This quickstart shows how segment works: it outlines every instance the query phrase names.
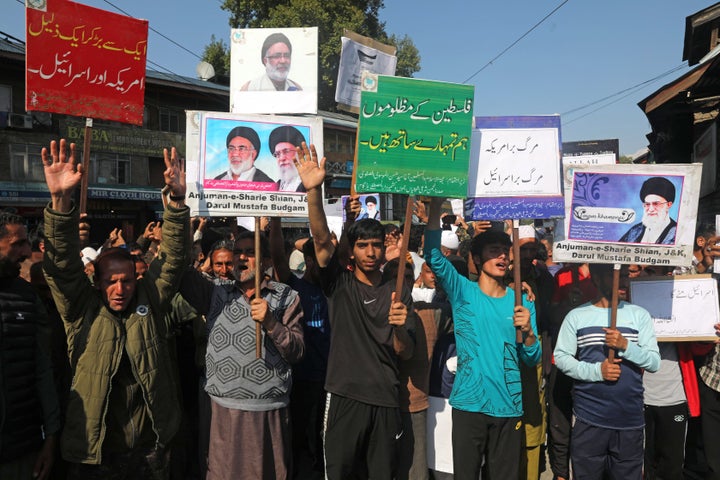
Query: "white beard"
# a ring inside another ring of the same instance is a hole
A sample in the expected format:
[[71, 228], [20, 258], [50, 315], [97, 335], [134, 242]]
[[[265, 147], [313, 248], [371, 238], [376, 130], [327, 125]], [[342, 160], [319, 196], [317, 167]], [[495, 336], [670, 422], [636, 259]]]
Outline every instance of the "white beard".
[[654, 231], [663, 229], [667, 225], [669, 216], [669, 211], [665, 211], [664, 214], [652, 217], [645, 213], [643, 214], [642, 222], [645, 226], [647, 228]]
[[298, 175], [295, 167], [291, 165], [287, 167], [280, 167], [280, 179], [281, 183], [289, 183], [296, 179]]
[[234, 278], [241, 284], [251, 281], [255, 279], [255, 269], [245, 268], [246, 269], [235, 268], [233, 271]]
[[289, 73], [289, 69], [285, 71], [281, 71], [272, 65], [268, 62], [266, 66], [266, 73], [269, 78], [274, 81], [278, 82], [282, 82], [286, 81]]
[[251, 169], [252, 167], [252, 162], [248, 161], [243, 161], [245, 162], [242, 162], [236, 166], [231, 163], [229, 164], [229, 168], [233, 175], [239, 176], [241, 174]]

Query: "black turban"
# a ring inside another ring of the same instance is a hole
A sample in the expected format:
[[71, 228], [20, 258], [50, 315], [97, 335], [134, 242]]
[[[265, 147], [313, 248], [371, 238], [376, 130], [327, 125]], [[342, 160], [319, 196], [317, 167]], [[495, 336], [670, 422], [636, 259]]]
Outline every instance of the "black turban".
[[640, 191], [640, 198], [643, 203], [647, 195], [651, 195], [652, 194], [657, 195], [663, 198], [668, 202], [674, 202], [675, 198], [675, 187], [670, 181], [663, 177], [651, 177], [644, 182]]
[[262, 46], [261, 51], [261, 61], [264, 65], [264, 60], [267, 52], [269, 48], [273, 45], [277, 43], [284, 43], [288, 47], [290, 55], [292, 52], [292, 46], [287, 36], [282, 33], [273, 33], [266, 38]]
[[269, 148], [272, 154], [275, 152], [275, 148], [278, 143], [286, 142], [298, 147], [305, 139], [301, 132], [293, 126], [286, 125], [277, 128], [272, 131], [269, 136]]
[[232, 129], [229, 133], [227, 137], [226, 146], [229, 146], [231, 140], [236, 137], [241, 137], [245, 138], [252, 143], [253, 146], [256, 151], [260, 151], [260, 140], [258, 134], [252, 128], [241, 126], [239, 126]]

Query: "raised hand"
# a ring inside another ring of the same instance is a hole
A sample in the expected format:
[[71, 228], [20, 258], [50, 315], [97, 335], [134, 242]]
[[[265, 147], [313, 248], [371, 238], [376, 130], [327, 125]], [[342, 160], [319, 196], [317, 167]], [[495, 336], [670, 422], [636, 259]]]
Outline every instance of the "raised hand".
[[317, 154], [315, 146], [312, 143], [309, 148], [305, 142], [302, 142], [301, 146], [297, 148], [297, 154], [295, 160], [295, 164], [304, 187], [308, 191], [321, 186], [324, 180], [326, 171], [325, 170], [326, 159], [323, 157], [318, 164]]
[[170, 188], [170, 195], [180, 197], [185, 195], [186, 191], [186, 176], [183, 162], [179, 157], [176, 148], [172, 147], [170, 154], [167, 149], [163, 149], [163, 152], [166, 169], [164, 173], [165, 184]]
[[147, 224], [143, 233], [143, 237], [147, 239], [152, 240], [154, 239], [154, 232], [160, 222], [154, 222], [152, 221]]
[[44, 147], [41, 151], [41, 156], [47, 185], [52, 198], [69, 200], [77, 187], [81, 183], [84, 172], [81, 162], [76, 165], [75, 158], [75, 144], [71, 142], [69, 157], [67, 154], [67, 144], [65, 139], [61, 139], [59, 144], [55, 141], [51, 141], [49, 150]]
[[351, 195], [346, 202], [345, 208], [346, 218], [346, 222], [354, 222], [360, 214], [362, 208], [359, 195]]
[[419, 221], [423, 223], [427, 223], [428, 219], [427, 209], [426, 208], [425, 203], [420, 200], [415, 200], [413, 203], [413, 212], [417, 217]]

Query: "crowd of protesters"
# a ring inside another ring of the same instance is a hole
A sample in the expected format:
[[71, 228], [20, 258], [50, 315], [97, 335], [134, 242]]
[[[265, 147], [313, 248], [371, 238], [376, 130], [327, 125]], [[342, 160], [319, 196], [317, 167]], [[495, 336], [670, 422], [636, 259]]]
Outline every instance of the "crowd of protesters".
[[[263, 218], [256, 233], [229, 222], [190, 217], [185, 201], [185, 173], [175, 148], [164, 152], [165, 207], [161, 222], [151, 222], [137, 239], [126, 239], [118, 227], [100, 244], [92, 242], [92, 218], [80, 214], [73, 199], [85, 174], [72, 146], [60, 140], [41, 152], [50, 199], [41, 227], [28, 234], [23, 218], [9, 212], [0, 213], [0, 479], [414, 479], [537, 479], [548, 468], [556, 479], [645, 479], [720, 478], [720, 447], [712, 435], [720, 422], [720, 351], [715, 343], [657, 343], [648, 311], [631, 304], [626, 281], [636, 276], [709, 273], [720, 253], [714, 228], [698, 227], [692, 268], [670, 270], [638, 265], [622, 266], [616, 327], [610, 328], [613, 266], [554, 263], [552, 226], [522, 225], [513, 240], [506, 222], [470, 221], [442, 211], [444, 199], [413, 203], [413, 222], [405, 239], [402, 228], [361, 217], [360, 201], [352, 196], [346, 206], [347, 219], [339, 240], [330, 230], [323, 206], [324, 159], [319, 162], [313, 146], [298, 146], [295, 165], [307, 195], [309, 230], [284, 228], [280, 218]], [[522, 285], [513, 281], [513, 241], [518, 245]], [[396, 291], [398, 272], [404, 271], [403, 289]]]

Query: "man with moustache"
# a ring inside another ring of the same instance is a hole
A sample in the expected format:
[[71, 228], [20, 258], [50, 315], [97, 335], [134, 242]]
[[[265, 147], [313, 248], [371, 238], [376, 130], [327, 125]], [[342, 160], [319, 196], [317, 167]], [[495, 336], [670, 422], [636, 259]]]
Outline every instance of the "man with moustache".
[[277, 160], [280, 177], [277, 183], [279, 191], [296, 192], [305, 192], [305, 189], [301, 181], [294, 163], [297, 153], [296, 149], [305, 141], [304, 137], [298, 129], [292, 126], [286, 125], [275, 129], [270, 133], [269, 140], [269, 148], [273, 155]]
[[31, 255], [31, 250], [23, 217], [9, 213], [0, 213], [0, 478], [13, 480], [25, 478], [48, 479], [53, 464], [57, 435], [61, 428], [60, 409], [52, 375], [51, 361], [48, 355], [51, 344], [47, 314], [42, 302], [30, 284], [19, 276], [22, 262]]
[[173, 372], [175, 365], [168, 342], [172, 335], [171, 326], [164, 321], [187, 261], [190, 248], [189, 210], [184, 204], [186, 187], [185, 173], [180, 165], [176, 150], [164, 151], [165, 183], [171, 192], [163, 216], [163, 248], [146, 274], [138, 281], [132, 256], [123, 248], [105, 248], [95, 261], [95, 286], [90, 283], [81, 262], [78, 229], [80, 215], [72, 199], [85, 174], [82, 164], [75, 164], [75, 146], [71, 143], [69, 156], [64, 138], [59, 145], [54, 141], [41, 152], [45, 177], [51, 200], [44, 213], [45, 234], [44, 271], [67, 333], [68, 353], [73, 374], [61, 444], [63, 458], [70, 463], [67, 477], [79, 480], [125, 478], [169, 478], [169, 445], [179, 428], [182, 413]]
[[[298, 294], [287, 285], [261, 278], [260, 292], [255, 291], [255, 262], [261, 262], [263, 272], [269, 265], [269, 252], [266, 239], [261, 234], [261, 259], [255, 250], [254, 233], [246, 231], [237, 236], [233, 249], [233, 283], [208, 281], [194, 269], [187, 270], [180, 289], [182, 295], [207, 321], [206, 383], [204, 389], [211, 397], [211, 417], [207, 480], [228, 479], [289, 479], [292, 461], [289, 397], [291, 382], [291, 364], [298, 362], [304, 355], [303, 332], [301, 322], [303, 314]], [[256, 358], [256, 322], [262, 326], [261, 358]]]
[[669, 211], [675, 199], [675, 187], [670, 181], [663, 177], [651, 177], [643, 183], [640, 192], [640, 199], [643, 204], [644, 212], [642, 221], [634, 225], [621, 237], [620, 242], [633, 243], [645, 243], [671, 245], [675, 244], [675, 238], [677, 226], [676, 221], [669, 217]]
[[227, 180], [251, 182], [263, 182], [274, 183], [272, 179], [262, 171], [256, 168], [254, 164], [261, 146], [259, 137], [256, 131], [251, 128], [242, 126], [239, 126], [232, 129], [227, 136], [226, 143], [229, 164], [227, 171], [215, 177], [215, 180]]
[[282, 33], [273, 33], [267, 37], [262, 46], [261, 51], [261, 60], [267, 72], [259, 77], [246, 83], [241, 87], [240, 91], [299, 91], [303, 88], [296, 82], [289, 79], [288, 77], [291, 65], [292, 45], [287, 36]]

